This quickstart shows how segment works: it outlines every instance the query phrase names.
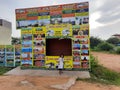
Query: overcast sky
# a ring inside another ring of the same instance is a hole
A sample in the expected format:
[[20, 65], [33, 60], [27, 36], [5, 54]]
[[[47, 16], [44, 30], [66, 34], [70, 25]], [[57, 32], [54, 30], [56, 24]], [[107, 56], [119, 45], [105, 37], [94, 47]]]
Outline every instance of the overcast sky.
[[0, 0], [0, 18], [7, 20], [11, 22], [12, 22], [12, 36], [16, 37], [20, 37], [20, 31], [18, 30], [16, 30], [15, 15], [15, 9], [23, 8], [36, 7], [46, 6], [53, 5], [66, 4], [73, 3], [77, 3], [87, 1], [89, 1], [90, 6], [89, 7], [90, 27], [90, 35], [98, 37], [102, 39], [107, 39], [112, 35], [117, 33], [120, 34], [119, 25], [120, 27], [120, 0]]

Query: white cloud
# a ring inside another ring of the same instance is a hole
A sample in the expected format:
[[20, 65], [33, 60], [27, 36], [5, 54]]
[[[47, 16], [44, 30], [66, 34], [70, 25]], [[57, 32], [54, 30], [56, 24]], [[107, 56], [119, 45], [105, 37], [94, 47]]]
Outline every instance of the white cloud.
[[95, 29], [101, 26], [102, 26], [104, 25], [98, 22], [97, 23], [97, 19], [99, 19], [101, 17], [100, 12], [94, 12], [96, 13], [92, 13], [90, 16], [90, 27], [91, 29]]

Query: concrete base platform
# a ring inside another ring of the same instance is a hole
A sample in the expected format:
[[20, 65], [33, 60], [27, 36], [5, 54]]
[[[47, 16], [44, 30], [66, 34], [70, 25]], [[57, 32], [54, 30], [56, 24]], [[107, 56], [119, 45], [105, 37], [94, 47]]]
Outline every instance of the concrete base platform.
[[60, 76], [57, 70], [38, 70], [40, 69], [36, 70], [28, 69], [23, 70], [19, 68], [21, 67], [18, 67], [4, 74], [5, 75], [21, 75], [34, 76], [52, 76], [57, 77], [58, 76], [69, 77], [73, 77], [86, 78], [90, 78], [90, 75], [88, 71], [63, 71], [63, 74], [61, 75]]

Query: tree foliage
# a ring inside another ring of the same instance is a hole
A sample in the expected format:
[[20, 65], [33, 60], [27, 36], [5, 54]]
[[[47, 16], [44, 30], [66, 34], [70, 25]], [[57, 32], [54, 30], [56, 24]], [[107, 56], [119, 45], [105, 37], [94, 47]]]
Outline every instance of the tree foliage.
[[12, 37], [12, 45], [16, 44], [20, 44], [20, 38]]
[[120, 39], [119, 39], [115, 37], [112, 37], [107, 40], [106, 41], [106, 42], [116, 45], [120, 43]]
[[97, 46], [97, 48], [98, 50], [103, 51], [108, 51], [113, 50], [114, 46], [112, 44], [105, 42], [101, 43]]
[[120, 54], [120, 46], [118, 49], [117, 47], [116, 53], [119, 54]]
[[102, 40], [96, 37], [92, 37], [94, 36], [90, 37], [90, 46], [93, 50], [98, 44], [102, 43]]

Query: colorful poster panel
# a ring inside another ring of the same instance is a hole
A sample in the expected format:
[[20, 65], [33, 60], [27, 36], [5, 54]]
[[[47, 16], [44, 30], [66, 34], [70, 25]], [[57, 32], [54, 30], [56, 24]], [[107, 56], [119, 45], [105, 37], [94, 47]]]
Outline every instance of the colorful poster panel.
[[89, 3], [87, 2], [83, 2], [81, 3], [76, 3], [76, 16], [88, 16], [89, 14]]
[[5, 46], [4, 45], [0, 45], [0, 66], [5, 66]]
[[20, 59], [21, 55], [21, 45], [19, 44], [17, 45], [15, 45], [15, 66], [20, 66], [21, 62], [21, 57]]
[[80, 50], [81, 48], [81, 39], [78, 39], [74, 38], [73, 41], [73, 46], [72, 44], [73, 50]]
[[88, 38], [89, 34], [89, 28], [88, 30], [89, 26], [87, 25], [82, 25], [80, 26], [73, 26], [73, 32], [74, 38], [76, 36], [80, 36], [84, 38]]
[[45, 64], [45, 33], [43, 28], [34, 28], [33, 33], [33, 65], [39, 67], [43, 67]]
[[81, 54], [80, 50], [75, 50], [77, 51], [73, 51], [73, 56], [80, 56], [80, 52]]
[[47, 6], [45, 7], [38, 7], [38, 27], [42, 27], [47, 25], [50, 24], [50, 14], [49, 7]]
[[59, 25], [49, 25], [45, 28], [47, 29], [46, 32], [46, 38], [57, 38], [64, 37], [68, 37], [72, 36], [72, 26], [69, 24], [63, 24]]
[[87, 24], [82, 25], [80, 27], [80, 31], [82, 32], [81, 35], [88, 37], [89, 35], [89, 25]]
[[58, 60], [59, 56], [46, 56], [45, 63], [45, 67], [48, 69], [55, 69], [58, 65]]
[[61, 24], [62, 22], [62, 6], [60, 5], [56, 5], [54, 6], [50, 6], [50, 24]]
[[88, 24], [89, 22], [89, 17], [87, 16], [79, 16], [75, 17], [75, 24], [78, 25]]
[[45, 67], [45, 60], [34, 60], [34, 64], [33, 62], [34, 66], [39, 67]]
[[80, 56], [73, 56], [73, 68], [81, 68], [81, 65], [80, 62], [81, 64], [80, 60]]
[[45, 60], [45, 56], [46, 55], [42, 54], [35, 53], [34, 56], [34, 61], [37, 60]]
[[21, 43], [22, 44], [21, 51], [21, 65], [24, 66], [32, 66], [33, 65], [32, 62], [32, 35], [33, 37], [32, 32], [32, 28], [28, 28], [26, 29], [22, 29], [21, 32], [21, 37], [22, 35], [21, 40], [22, 38]]
[[73, 67], [73, 62], [72, 58], [74, 57], [71, 56], [65, 56], [64, 59], [64, 69], [72, 69]]
[[81, 65], [83, 69], [89, 69], [90, 67], [89, 66], [89, 62], [82, 62]]
[[63, 14], [62, 17], [62, 23], [64, 24], [68, 24], [75, 25], [75, 14]]
[[37, 27], [32, 29], [33, 33], [33, 40], [42, 40], [40, 39], [45, 38], [45, 34], [46, 28], [42, 27]]
[[27, 28], [28, 24], [29, 23], [25, 20], [21, 20], [23, 21], [16, 21], [16, 28], [18, 29]]
[[80, 25], [78, 26], [74, 25], [76, 26], [72, 26], [73, 36], [80, 35], [82, 35], [82, 33], [80, 33]]
[[89, 50], [85, 49], [82, 49], [84, 50], [80, 50], [82, 51], [81, 54], [82, 55], [89, 55]]
[[75, 25], [75, 4], [64, 4], [66, 5], [62, 5], [62, 23], [64, 24], [68, 24]]
[[88, 20], [89, 10], [89, 6], [88, 2], [83, 2], [81, 3], [75, 3], [71, 4], [57, 5], [51, 6], [32, 8], [20, 9], [16, 9], [16, 25], [17, 29], [21, 29], [23, 28], [45, 26], [49, 24], [59, 24], [63, 23], [66, 24], [64, 23], [75, 25], [81, 25], [82, 23], [85, 24], [89, 22]]
[[25, 67], [32, 66], [32, 62], [33, 64], [32, 60], [22, 60], [21, 63], [21, 65]]
[[[45, 64], [46, 68], [51, 69], [57, 69], [59, 56], [46, 56], [46, 59]], [[65, 56], [64, 59], [64, 69], [72, 69], [73, 67], [73, 65], [72, 56]]]
[[21, 57], [21, 65], [24, 66], [32, 66], [32, 53], [30, 52], [22, 52]]
[[84, 54], [82, 57], [81, 55], [81, 64], [82, 68], [90, 68], [89, 65], [90, 60], [90, 56], [88, 55], [85, 56]]
[[90, 59], [89, 56], [81, 56], [82, 63], [83, 62], [89, 62]]
[[15, 50], [14, 52], [14, 46], [12, 45], [6, 45], [6, 66], [9, 67], [14, 67], [15, 66], [14, 59], [14, 54]]
[[[38, 19], [38, 27], [42, 27], [50, 24], [50, 16], [48, 15], [44, 16], [39, 16]], [[42, 13], [41, 12], [41, 14], [42, 14]]]
[[89, 8], [89, 3], [87, 2], [82, 2], [80, 3], [76, 3], [76, 9], [80, 9]]
[[34, 47], [45, 47], [45, 39], [40, 39], [42, 40], [38, 39], [40, 40], [34, 40], [33, 43]]

